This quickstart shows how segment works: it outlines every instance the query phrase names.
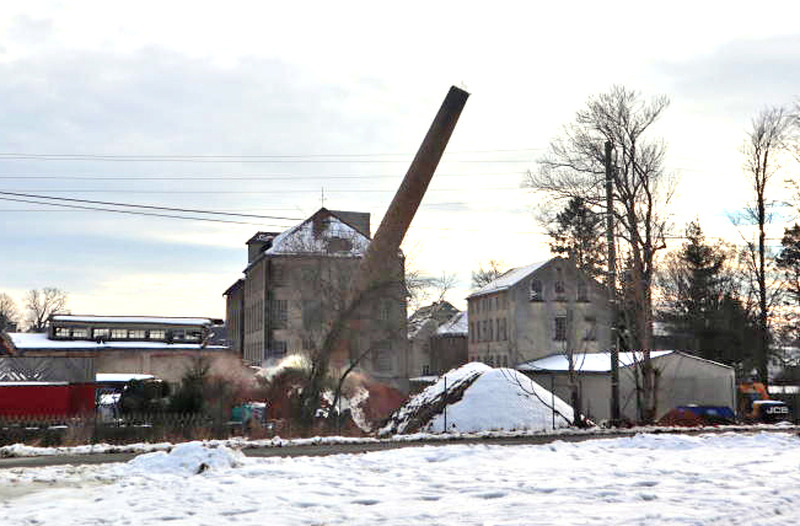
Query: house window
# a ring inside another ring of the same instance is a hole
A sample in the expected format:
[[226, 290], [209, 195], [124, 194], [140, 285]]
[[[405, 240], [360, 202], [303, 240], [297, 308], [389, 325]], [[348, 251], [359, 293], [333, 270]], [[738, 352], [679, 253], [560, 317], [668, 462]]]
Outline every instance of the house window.
[[392, 359], [391, 344], [387, 341], [373, 353], [373, 362], [375, 370], [383, 372], [392, 370]]
[[287, 300], [280, 300], [272, 299], [270, 302], [270, 315], [271, 323], [273, 328], [285, 328], [288, 317], [288, 304]]
[[588, 288], [585, 282], [577, 282], [577, 301], [582, 302], [588, 302]]
[[584, 335], [584, 340], [591, 341], [597, 341], [597, 319], [593, 316], [585, 316], [584, 320], [586, 327]]
[[302, 312], [303, 328], [307, 330], [316, 329], [320, 327], [322, 323], [322, 305], [320, 299], [315, 299], [313, 300], [303, 300], [302, 305]]
[[270, 348], [266, 352], [265, 359], [277, 358], [281, 358], [285, 356], [287, 352], [287, 345], [286, 341], [276, 340], [272, 340]]
[[379, 307], [379, 319], [382, 321], [389, 321], [391, 313], [391, 303], [389, 300], [381, 299]]
[[145, 337], [145, 330], [139, 329], [133, 330], [133, 329], [128, 331], [128, 338], [131, 339], [144, 339]]
[[111, 338], [114, 339], [127, 339], [128, 333], [127, 329], [111, 329]]
[[486, 320], [482, 320], [481, 322], [482, 326], [482, 330], [481, 332], [483, 341], [487, 341], [488, 335], [488, 321]]
[[469, 331], [470, 339], [471, 343], [475, 343], [475, 331], [474, 322], [469, 322]]
[[423, 365], [422, 368], [422, 375], [425, 376], [430, 375], [430, 365]]
[[565, 316], [559, 316], [555, 318], [555, 334], [554, 341], [566, 341], [567, 329], [567, 320]]
[[148, 338], [152, 340], [164, 340], [166, 337], [166, 331], [164, 330], [150, 330], [148, 333]]
[[507, 319], [504, 318], [500, 320], [501, 332], [501, 340], [503, 341], [507, 341]]
[[554, 290], [555, 294], [565, 294], [565, 289], [563, 277], [563, 272], [561, 268], [556, 268], [556, 272], [557, 276], [554, 285]]
[[492, 319], [488, 320], [488, 328], [489, 326], [488, 339], [490, 341], [494, 341], [494, 321], [495, 320]]
[[542, 284], [540, 280], [536, 279], [531, 281], [530, 288], [530, 301], [534, 302], [535, 301], [542, 301], [543, 297], [542, 290]]

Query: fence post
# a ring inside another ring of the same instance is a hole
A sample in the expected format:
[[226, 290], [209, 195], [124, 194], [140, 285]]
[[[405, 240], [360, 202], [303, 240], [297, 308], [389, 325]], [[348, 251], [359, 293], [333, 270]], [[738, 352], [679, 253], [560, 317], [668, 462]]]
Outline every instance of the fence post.
[[444, 380], [444, 394], [443, 398], [444, 406], [444, 423], [443, 427], [444, 429], [444, 433], [448, 433], [447, 418], [447, 380], [446, 376], [447, 375], [443, 376]]
[[555, 416], [555, 396], [554, 392], [555, 388], [555, 379], [554, 375], [551, 375], [551, 401], [552, 423], [552, 429], [554, 430], [556, 429]]

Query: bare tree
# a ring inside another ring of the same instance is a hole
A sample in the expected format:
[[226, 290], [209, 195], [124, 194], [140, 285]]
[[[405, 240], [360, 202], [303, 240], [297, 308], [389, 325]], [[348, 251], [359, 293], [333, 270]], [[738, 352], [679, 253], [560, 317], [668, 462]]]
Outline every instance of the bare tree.
[[769, 256], [766, 244], [766, 227], [771, 221], [772, 217], [768, 210], [771, 204], [768, 197], [768, 187], [772, 178], [779, 168], [778, 155], [783, 146], [790, 124], [790, 116], [784, 108], [778, 107], [761, 110], [752, 121], [743, 150], [745, 157], [744, 170], [752, 192], [752, 199], [745, 211], [746, 218], [757, 227], [757, 243], [748, 242], [745, 251], [745, 259], [758, 300], [758, 312], [759, 346], [756, 360], [759, 379], [763, 382], [768, 382], [767, 362], [768, 358], [770, 313], [778, 288], [768, 277]]
[[59, 313], [66, 313], [68, 296], [66, 292], [60, 289], [53, 287], [46, 287], [42, 289], [32, 289], [26, 294], [25, 301], [25, 306], [27, 313], [28, 332], [44, 332], [47, 320], [51, 315]]
[[477, 290], [487, 285], [507, 271], [506, 265], [502, 261], [491, 259], [488, 263], [486, 268], [484, 268], [483, 263], [480, 263], [478, 269], [472, 272], [472, 289]]
[[614, 206], [612, 212], [616, 225], [621, 259], [629, 262], [629, 279], [633, 310], [625, 311], [627, 345], [642, 350], [643, 405], [641, 419], [650, 422], [656, 413], [655, 380], [649, 357], [653, 345], [652, 330], [652, 287], [657, 252], [665, 247], [665, 235], [669, 226], [665, 210], [673, 194], [675, 180], [663, 171], [665, 146], [662, 140], [650, 140], [647, 133], [668, 106], [668, 98], [661, 96], [645, 101], [639, 93], [616, 85], [609, 92], [590, 98], [585, 108], [577, 112], [575, 121], [565, 127], [560, 137], [551, 142], [548, 153], [539, 160], [538, 171], [527, 173], [526, 186], [550, 196], [549, 205], [562, 206], [574, 198], [579, 198], [595, 212], [603, 212], [605, 207], [605, 142], [611, 142], [616, 156], [612, 185]]
[[9, 329], [14, 330], [19, 320], [19, 313], [15, 302], [11, 296], [6, 293], [0, 293], [0, 333], [9, 330]]

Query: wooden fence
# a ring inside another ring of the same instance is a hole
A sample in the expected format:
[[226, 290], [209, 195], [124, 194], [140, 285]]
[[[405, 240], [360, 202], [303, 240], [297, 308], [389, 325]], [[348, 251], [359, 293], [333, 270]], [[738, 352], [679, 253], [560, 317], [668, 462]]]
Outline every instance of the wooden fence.
[[18, 443], [40, 446], [68, 446], [97, 443], [126, 444], [141, 442], [178, 442], [203, 439], [222, 439], [238, 436], [253, 438], [268, 438], [278, 435], [291, 437], [292, 429], [285, 421], [270, 421], [265, 424], [255, 423], [244, 424], [217, 419], [201, 414], [160, 413], [131, 415], [106, 421], [94, 415], [75, 417], [54, 416], [50, 417], [17, 417], [0, 419], [0, 446]]

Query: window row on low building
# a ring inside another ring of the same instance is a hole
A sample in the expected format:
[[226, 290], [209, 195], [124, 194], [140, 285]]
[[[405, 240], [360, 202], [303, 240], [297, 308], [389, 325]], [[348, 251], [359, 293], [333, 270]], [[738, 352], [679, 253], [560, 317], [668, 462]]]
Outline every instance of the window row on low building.
[[[544, 283], [538, 279], [534, 279], [530, 281], [529, 300], [532, 302], [540, 302], [546, 300]], [[556, 301], [567, 301], [566, 290], [565, 285], [563, 280], [559, 279], [553, 282], [553, 299]], [[581, 302], [589, 302], [588, 291], [588, 287], [586, 283], [579, 280], [576, 284], [576, 301]]]
[[508, 308], [508, 297], [506, 293], [501, 293], [499, 294], [489, 295], [477, 298], [473, 303], [475, 314], [491, 312], [506, 309]]
[[115, 340], [132, 340], [169, 342], [173, 341], [190, 342], [198, 342], [202, 340], [203, 334], [201, 330], [178, 329], [149, 329], [117, 328], [65, 327], [61, 326], [53, 328], [53, 335], [55, 339], [74, 340], [92, 340], [96, 341]]
[[508, 337], [507, 318], [498, 318], [496, 319], [481, 320], [469, 323], [469, 331], [471, 343], [490, 341], [507, 341]]
[[510, 363], [507, 355], [503, 354], [495, 354], [477, 355], [477, 354], [470, 357], [470, 361], [476, 362], [481, 362], [493, 367], [495, 366], [500, 367], [509, 367]]

